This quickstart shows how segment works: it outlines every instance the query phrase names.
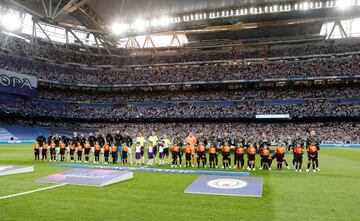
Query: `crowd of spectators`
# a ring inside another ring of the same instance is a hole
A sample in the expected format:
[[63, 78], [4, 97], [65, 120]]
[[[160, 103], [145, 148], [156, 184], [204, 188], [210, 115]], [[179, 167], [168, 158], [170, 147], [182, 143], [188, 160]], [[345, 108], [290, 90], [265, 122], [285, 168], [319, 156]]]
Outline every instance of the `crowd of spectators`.
[[76, 103], [54, 102], [48, 102], [41, 100], [28, 100], [18, 97], [18, 98], [3, 96], [0, 99], [0, 112], [34, 116], [42, 116], [63, 117], [89, 119], [110, 119], [133, 118], [189, 118], [217, 118], [240, 117], [253, 117], [257, 114], [290, 114], [290, 116], [303, 117], [341, 116], [360, 116], [360, 105], [358, 102], [352, 103], [345, 103], [323, 100], [310, 100], [305, 103], [297, 104], [264, 104], [253, 101], [247, 102], [240, 102], [231, 106], [227, 106], [216, 104], [207, 105], [185, 104], [174, 104], [164, 107], [148, 107], [126, 104], [111, 106], [90, 106]]
[[296, 88], [276, 88], [236, 90], [222, 90], [200, 91], [174, 91], [170, 93], [168, 91], [162, 92], [122, 93], [91, 91], [67, 90], [40, 88], [38, 96], [39, 99], [71, 102], [88, 103], [119, 103], [154, 102], [177, 102], [200, 101], [235, 101], [258, 100], [279, 100], [302, 99], [317, 99], [321, 98], [328, 99], [360, 98], [360, 88], [357, 86], [350, 86], [332, 87], [324, 87], [312, 86]]
[[265, 133], [268, 139], [275, 143], [280, 140], [285, 142], [293, 139], [296, 133], [300, 133], [305, 138], [311, 130], [314, 130], [323, 143], [360, 143], [360, 124], [356, 122], [335, 122], [333, 123], [146, 123], [148, 124], [140, 123], [110, 124], [104, 125], [98, 124], [100, 133], [107, 134], [118, 130], [123, 131], [127, 131], [133, 138], [140, 132], [146, 136], [150, 135], [151, 131], [155, 131], [160, 137], [165, 134], [170, 138], [180, 137], [185, 138], [189, 132], [193, 132], [198, 138], [201, 136], [207, 137], [214, 136], [222, 137], [229, 136], [233, 138], [242, 137], [245, 139], [253, 139], [258, 141], [262, 139], [262, 134]]
[[116, 66], [133, 65], [159, 64], [174, 63], [221, 60], [233, 60], [253, 58], [299, 56], [322, 54], [331, 54], [349, 52], [355, 52], [360, 51], [360, 42], [348, 42], [336, 43], [329, 41], [321, 43], [316, 43], [290, 46], [288, 47], [281, 47], [275, 46], [271, 47], [265, 52], [264, 48], [236, 50], [236, 49], [218, 52], [218, 51], [205, 52], [197, 51], [189, 51], [174, 55], [163, 55], [153, 56], [149, 55], [143, 56], [128, 56], [121, 54], [117, 56], [103, 55], [96, 55], [86, 52], [68, 51], [56, 49], [49, 45], [48, 46], [32, 45], [22, 40], [0, 34], [0, 47], [9, 50], [14, 54], [23, 56], [38, 57], [44, 58], [60, 64], [67, 63], [76, 63], [85, 64], [90, 66], [99, 65], [112, 65]]
[[21, 57], [0, 54], [0, 68], [15, 71], [20, 73], [37, 76], [40, 79], [64, 82], [80, 83], [85, 84], [101, 84], [109, 85], [120, 84], [165, 83], [191, 82], [204, 81], [231, 80], [273, 79], [278, 78], [301, 77], [334, 76], [351, 76], [360, 74], [360, 56], [353, 56], [341, 58], [334, 58], [307, 60], [272, 62], [267, 64], [261, 63], [250, 63], [226, 65], [212, 65], [196, 66], [192, 65], [180, 67], [168, 67], [133, 69], [105, 71], [99, 69], [93, 70], [83, 69], [79, 67], [68, 67], [60, 65], [50, 64]]

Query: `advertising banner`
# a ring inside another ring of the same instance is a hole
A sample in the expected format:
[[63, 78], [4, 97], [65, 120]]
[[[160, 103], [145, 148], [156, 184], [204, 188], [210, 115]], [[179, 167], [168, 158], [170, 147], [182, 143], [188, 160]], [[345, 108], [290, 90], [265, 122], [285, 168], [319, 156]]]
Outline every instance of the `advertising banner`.
[[105, 170], [99, 169], [95, 170], [89, 169], [73, 169], [71, 170], [54, 174], [44, 177], [37, 179], [37, 181], [53, 183], [61, 183], [78, 185], [91, 186], [96, 186], [101, 187], [133, 178], [133, 172], [127, 171], [123, 171]]
[[2, 69], [0, 69], [0, 93], [5, 93], [14, 94], [32, 97], [37, 95], [37, 78], [33, 76], [26, 75], [17, 73], [15, 72]]

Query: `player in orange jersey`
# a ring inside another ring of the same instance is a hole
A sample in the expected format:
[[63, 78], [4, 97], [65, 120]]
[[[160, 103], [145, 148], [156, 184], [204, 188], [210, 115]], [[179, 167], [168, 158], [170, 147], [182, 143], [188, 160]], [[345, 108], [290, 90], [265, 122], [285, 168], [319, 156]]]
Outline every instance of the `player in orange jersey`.
[[303, 159], [303, 149], [301, 143], [297, 143], [293, 150], [294, 157], [295, 161], [295, 171], [298, 172], [298, 171], [301, 172], [302, 163]]
[[318, 152], [318, 148], [316, 147], [315, 142], [311, 142], [307, 150], [308, 157], [308, 161], [307, 168], [306, 172], [309, 172], [310, 168], [310, 167], [312, 164], [313, 172], [316, 172], [316, 168]]
[[218, 156], [217, 150], [216, 147], [215, 148], [213, 144], [211, 144], [208, 152], [209, 154], [209, 168], [215, 168], [215, 167], [217, 168], [218, 167], [217, 162], [217, 160], [216, 160]]
[[223, 164], [222, 168], [227, 169], [229, 168], [230, 154], [230, 148], [228, 142], [225, 142], [223, 147], [222, 148], [222, 160]]
[[199, 169], [200, 165], [200, 160], [202, 163], [204, 169], [206, 165], [206, 156], [205, 147], [201, 141], [196, 151], [197, 153], [197, 166]]
[[186, 144], [189, 145], [189, 146], [191, 150], [192, 165], [194, 168], [195, 162], [195, 146], [197, 142], [197, 140], [195, 136], [194, 136], [192, 132], [190, 132], [188, 136], [185, 141], [186, 141]]
[[245, 150], [242, 143], [238, 143], [238, 145], [235, 149], [234, 154], [235, 155], [234, 160], [234, 168], [240, 169], [244, 169], [244, 158]]
[[274, 158], [276, 158], [277, 164], [277, 169], [279, 170], [283, 169], [282, 168], [283, 163], [286, 163], [285, 164], [288, 170], [289, 169], [290, 169], [287, 162], [285, 158], [285, 149], [282, 144], [282, 142], [279, 142], [277, 147], [274, 153], [273, 159]]
[[257, 152], [255, 147], [253, 143], [252, 142], [249, 146], [248, 150], [247, 148], [248, 162], [248, 170], [254, 170], [252, 171], [256, 170], [255, 167], [255, 160], [256, 152]]
[[36, 143], [35, 141], [34, 148], [34, 152], [35, 160], [39, 160], [40, 159], [39, 155], [40, 157], [40, 146], [37, 141]]

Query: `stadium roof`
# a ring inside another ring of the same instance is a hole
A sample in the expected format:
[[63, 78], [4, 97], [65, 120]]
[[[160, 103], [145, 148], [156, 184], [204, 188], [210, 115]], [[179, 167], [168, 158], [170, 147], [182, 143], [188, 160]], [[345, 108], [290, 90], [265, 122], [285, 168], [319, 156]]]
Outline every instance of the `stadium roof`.
[[[123, 39], [129, 37], [157, 35], [172, 35], [175, 40], [179, 34], [185, 36], [192, 45], [197, 45], [207, 42], [230, 40], [235, 41], [253, 39], [262, 39], [267, 42], [266, 38], [285, 38], [295, 36], [307, 38], [312, 35], [317, 40], [320, 36], [321, 25], [325, 22], [331, 22], [358, 16], [360, 12], [360, 1], [346, 0], [246, 0], [150, 0], [0, 0], [22, 9], [29, 13], [35, 18], [35, 22], [47, 23], [60, 26], [69, 29], [79, 29], [93, 35], [95, 39], [102, 39], [100, 43], [107, 47], [114, 47]], [[343, 10], [344, 5], [340, 1], [353, 2], [351, 6]], [[144, 47], [145, 43], [136, 43], [138, 48]], [[165, 25], [161, 25], [162, 18], [166, 18]], [[152, 41], [151, 37], [147, 40]], [[134, 40], [126, 40], [130, 42]]]

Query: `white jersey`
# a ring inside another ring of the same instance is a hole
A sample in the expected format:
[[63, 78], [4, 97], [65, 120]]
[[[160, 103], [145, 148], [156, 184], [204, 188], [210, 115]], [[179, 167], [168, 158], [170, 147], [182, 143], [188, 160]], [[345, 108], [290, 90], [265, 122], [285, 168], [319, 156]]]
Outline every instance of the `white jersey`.
[[135, 146], [135, 151], [136, 153], [140, 153], [141, 151], [141, 146]]
[[162, 145], [160, 146], [159, 147], [159, 153], [163, 153], [164, 149], [164, 146]]
[[148, 149], [148, 153], [153, 153], [153, 146], [149, 146]]

